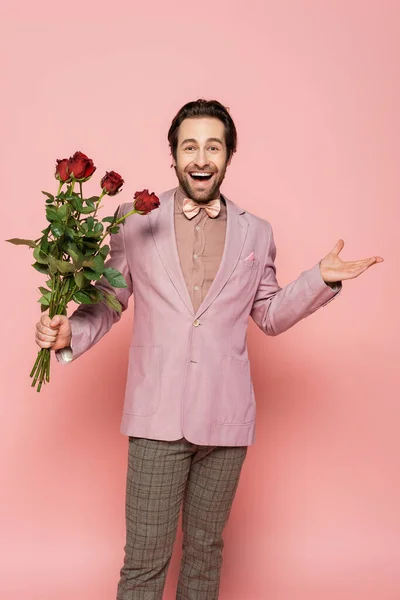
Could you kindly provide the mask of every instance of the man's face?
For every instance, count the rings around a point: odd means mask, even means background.
[[[173,163],[180,185],[187,197],[200,202],[206,202],[218,196],[220,186],[225,176],[226,169],[232,160],[227,161],[227,152],[224,131],[224,125],[219,119],[210,117],[202,117],[200,118],[187,118],[181,124],[178,131],[177,156]]]

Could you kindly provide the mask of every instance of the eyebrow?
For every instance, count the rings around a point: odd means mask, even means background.
[[[207,139],[207,143],[210,142],[217,142],[223,145],[223,143],[221,139],[219,138],[213,137],[215,138],[209,138]],[[193,143],[197,143],[197,140],[193,138],[187,138],[182,141],[181,146],[188,142]]]

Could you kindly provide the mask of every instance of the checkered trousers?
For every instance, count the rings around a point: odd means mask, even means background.
[[[226,447],[222,446],[198,446],[183,438],[177,441],[166,441],[129,437],[129,447],[126,498],[126,539],[124,565],[121,569],[116,600],[162,600],[166,577],[176,536],[179,514],[182,501],[183,549],[176,600],[218,600],[223,544],[222,532],[227,522],[238,484],[242,466],[247,453],[247,446]]]

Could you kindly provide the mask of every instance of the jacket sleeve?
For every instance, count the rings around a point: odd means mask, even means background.
[[[72,332],[71,346],[55,351],[56,358],[60,363],[65,364],[74,360],[93,346],[107,333],[114,323],[120,320],[122,315],[102,301],[95,304],[80,304],[69,318]],[[128,302],[133,290],[132,281],[125,250],[124,227],[124,221],[119,228],[119,232],[115,234],[110,234],[110,255],[104,266],[114,268],[121,272],[127,284],[127,288],[113,288],[104,276],[94,284],[97,289],[113,293],[122,305],[122,312],[126,310]],[[121,205],[119,216],[123,214],[125,205]]]
[[[284,332],[301,320],[327,304],[339,294],[342,288],[342,281],[327,285],[321,276],[319,262],[309,269],[302,272],[297,279],[282,288],[279,284],[276,277],[276,268],[274,263],[276,256],[276,247],[271,225],[266,221],[268,239],[262,276],[255,295],[250,315],[259,328],[267,335],[277,335]]]

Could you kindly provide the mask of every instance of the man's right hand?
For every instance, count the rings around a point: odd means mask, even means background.
[[[40,321],[36,325],[35,341],[40,348],[49,348],[55,351],[56,350],[69,346],[71,342],[72,333],[68,317],[61,315],[55,315],[52,319],[46,314],[42,314]]]

